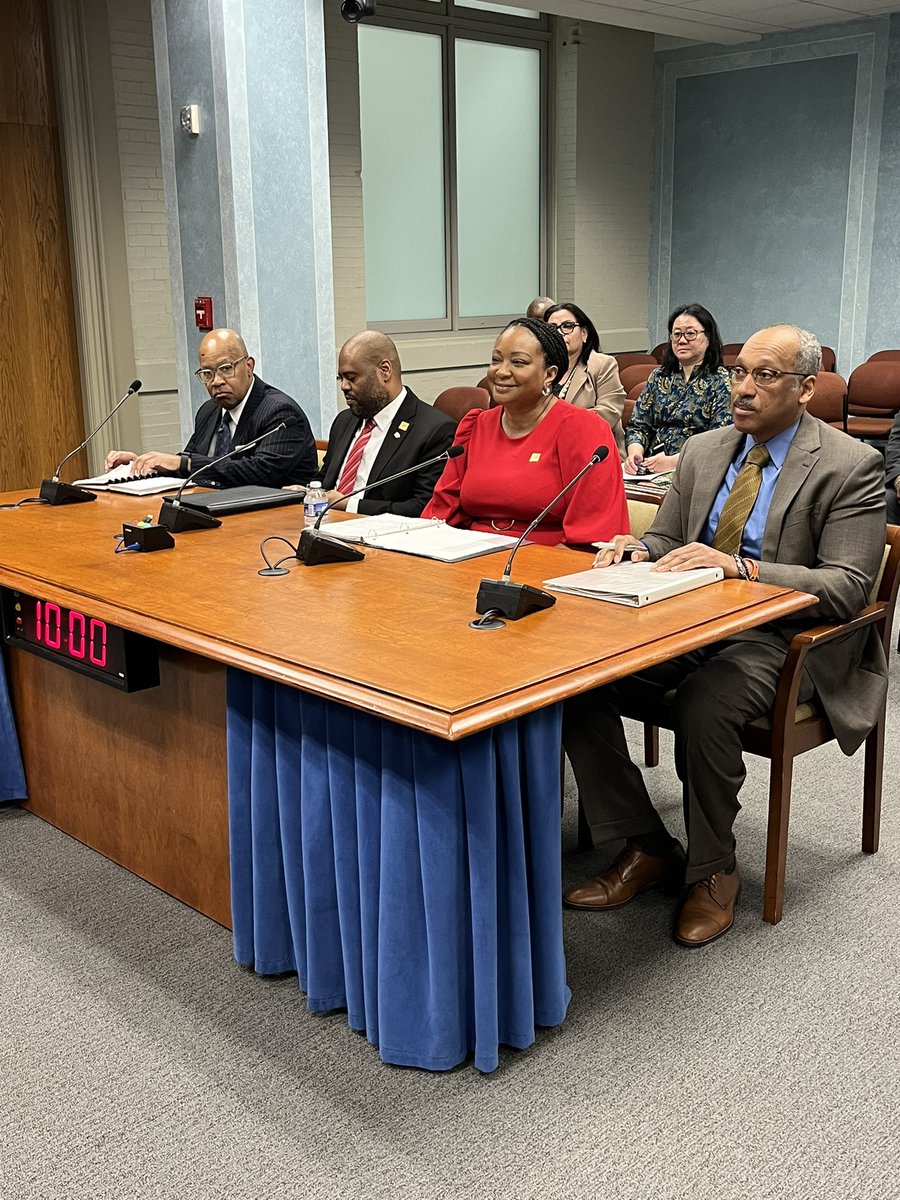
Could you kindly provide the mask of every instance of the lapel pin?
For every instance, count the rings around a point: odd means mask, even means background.
[[[399,424],[399,430],[405,432],[409,427],[409,423],[406,421],[401,421]]]
[[[534,463],[539,462],[541,457],[541,453],[533,453],[530,457],[529,462]]]

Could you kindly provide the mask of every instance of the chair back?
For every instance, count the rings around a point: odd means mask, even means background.
[[[650,355],[654,358],[657,363],[661,365],[662,363],[664,353],[670,343],[668,342],[663,342],[654,347],[650,352]]]
[[[640,540],[652,524],[659,511],[659,505],[655,503],[629,499],[627,501],[631,536]]]
[[[613,355],[617,363],[620,373],[620,377],[623,369],[636,365],[649,365],[651,371],[660,365],[658,361],[651,354],[644,352],[624,352]]]
[[[620,381],[626,394],[630,392],[632,388],[639,384],[642,388],[654,370],[658,369],[658,365],[655,360],[647,363],[636,364],[620,367],[619,374]]]
[[[861,364],[852,373],[848,382],[845,431],[856,437],[879,439],[889,437],[895,414],[900,410],[900,360],[880,360]]]
[[[882,361],[895,361],[900,360],[900,350],[892,350],[890,349],[877,352],[869,356],[867,362]]]
[[[813,397],[806,406],[811,415],[837,428],[843,429],[843,408],[848,386],[843,378],[835,372],[822,370],[816,375],[815,391]]]
[[[434,400],[434,408],[445,413],[458,423],[467,412],[473,409],[487,409],[490,404],[490,394],[487,390],[480,387],[470,387],[460,386],[446,389]]]
[[[821,346],[822,358],[822,371],[829,372],[834,372],[836,369],[836,355],[834,349],[829,346]]]
[[[317,454],[317,466],[321,468],[328,448],[328,439],[316,439],[315,443]]]

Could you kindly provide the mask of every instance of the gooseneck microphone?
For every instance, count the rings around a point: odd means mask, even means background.
[[[173,532],[220,527],[222,522],[210,514],[181,503],[181,497],[185,489],[198,477],[217,464],[254,448],[265,439],[298,423],[298,418],[289,416],[272,428],[251,441],[234,447],[226,453],[205,463],[190,474],[180,486],[174,496],[163,500],[158,519],[158,523]]]
[[[550,511],[580,480],[589,470],[606,459],[610,449],[603,444],[597,448],[590,459],[528,526],[511,549],[502,577],[498,580],[481,579],[476,599],[476,612],[486,617],[504,617],[510,620],[517,620],[531,613],[553,606],[556,602],[555,596],[530,585],[513,583],[510,578],[514,559],[520,547]],[[491,623],[487,620],[472,623],[475,628],[497,628],[502,626],[502,622]]]
[[[61,471],[66,462],[85,447],[108,422],[129,398],[140,391],[143,383],[136,378],[131,384],[128,390],[102,421],[90,432],[83,442],[62,459],[51,479],[43,479],[40,490],[40,499],[51,505],[57,505],[86,502],[96,500],[96,493],[61,482],[60,477]]]
[[[344,500],[366,492],[372,488],[390,483],[409,474],[457,457],[463,453],[465,447],[453,444],[440,454],[409,467],[392,475],[374,480],[329,503],[318,516],[315,525],[302,531],[295,556],[303,563],[310,566],[336,562],[356,562],[366,557],[361,551],[346,543],[321,532],[320,527],[326,514]]]

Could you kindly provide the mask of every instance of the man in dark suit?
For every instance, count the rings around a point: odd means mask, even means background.
[[[225,487],[252,485],[280,487],[290,483],[307,483],[316,472],[317,458],[314,438],[306,416],[294,400],[254,375],[255,364],[239,334],[226,328],[209,332],[200,343],[198,375],[211,396],[196,413],[194,430],[183,452],[177,455],[153,451],[139,456],[129,451],[111,451],[106,460],[107,471],[125,462],[133,462],[133,474],[150,473],[186,477],[234,447],[247,443],[289,419],[292,426],[271,435],[253,449],[205,470],[199,478]]]
[[[334,507],[364,514],[392,513],[417,518],[430,498],[443,467],[441,462],[382,486],[375,486],[363,496],[342,500],[351,491],[443,453],[453,441],[457,424],[446,414],[417,398],[402,382],[398,351],[391,338],[375,331],[363,331],[347,341],[339,353],[338,378],[348,408],[338,414],[332,425],[320,477],[330,501],[339,501]]]
[[[733,426],[697,435],[685,444],[669,495],[633,557],[637,561],[653,560],[661,572],[718,565],[726,576],[791,587],[817,596],[818,604],[796,616],[730,638],[566,702],[563,741],[575,773],[585,814],[595,842],[626,838],[625,850],[604,874],[565,894],[569,907],[596,910],[618,908],[644,890],[682,873],[688,889],[677,918],[675,940],[690,946],[705,945],[731,927],[741,883],[732,830],[739,808],[738,795],[745,776],[740,735],[744,724],[770,712],[789,641],[798,631],[824,622],[843,621],[865,606],[883,555],[885,536],[884,484],[880,457],[873,449],[805,413],[822,357],[813,335],[792,326],[774,326],[749,338],[731,371]],[[823,646],[810,655],[800,702],[817,697],[845,754],[853,753],[874,725],[886,700],[887,670],[883,649],[873,626],[849,637]],[[675,761],[682,787],[688,857],[668,833],[651,802],[640,770],[630,760],[620,714],[651,716],[655,700],[674,689]],[[633,539],[622,536],[596,558],[598,567],[620,561]]]
[[[894,419],[887,445],[885,459],[885,472],[887,519],[890,524],[900,524],[900,412]]]

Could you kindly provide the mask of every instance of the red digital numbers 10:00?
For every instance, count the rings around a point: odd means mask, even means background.
[[[35,608],[35,635],[37,642],[51,649],[62,650],[75,659],[87,660],[94,666],[105,667],[107,660],[107,624],[95,618],[87,618],[80,612],[61,609],[59,605],[48,602],[37,601]],[[67,628],[64,634],[63,611],[67,612]],[[63,647],[64,635],[66,640]]]

